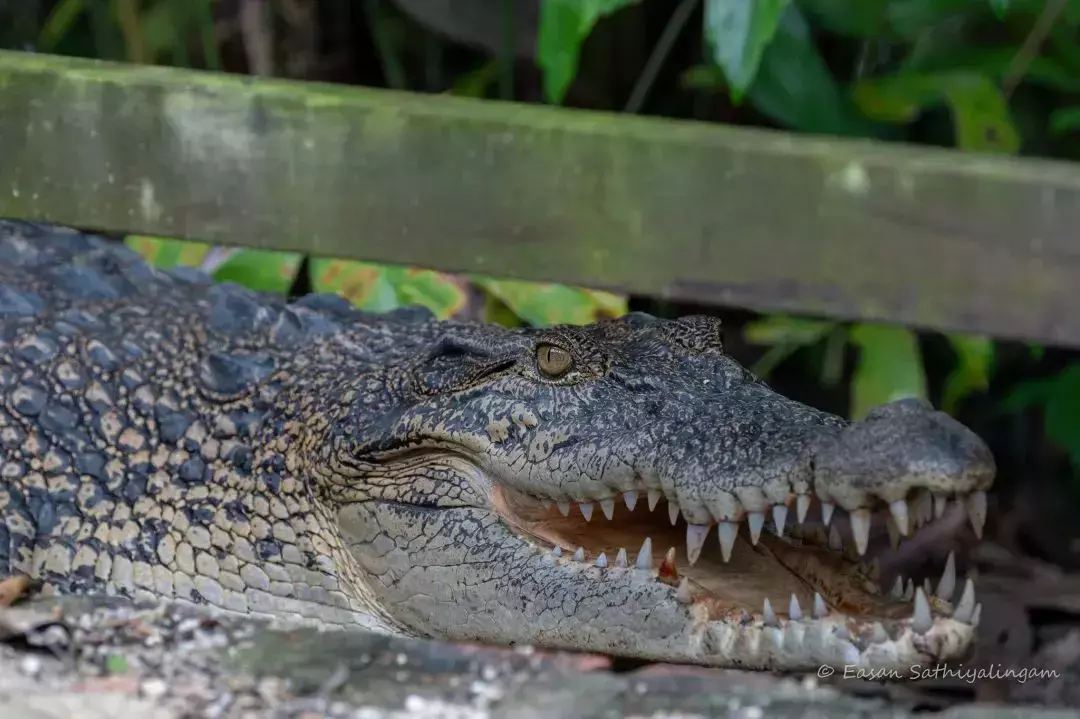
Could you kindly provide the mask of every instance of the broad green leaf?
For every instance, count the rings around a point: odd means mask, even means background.
[[[1037,405],[1045,405],[1055,391],[1057,378],[1041,378],[1017,383],[1001,403],[1001,408],[1007,412],[1016,412]]]
[[[972,393],[986,390],[989,385],[989,374],[994,355],[994,342],[987,337],[964,335],[952,335],[947,337],[957,356],[957,364],[945,381],[942,403],[942,410],[954,414],[960,401]]]
[[[605,317],[617,317],[627,312],[626,300],[610,293],[562,285],[476,277],[474,281],[482,288],[502,302],[524,321],[534,326],[547,326],[559,324],[587,324]]]
[[[907,73],[858,81],[853,91],[853,98],[866,114],[878,120],[901,123],[912,122],[926,107],[943,102],[949,106],[954,119],[957,146],[961,149],[1013,153],[1019,151],[1020,137],[1011,119],[1007,103],[998,86],[981,73],[960,71],[928,74]]]
[[[995,83],[999,83],[1012,74],[1017,51],[1015,47],[988,48],[965,46],[948,46],[934,52],[913,56],[904,65],[904,73],[928,74],[965,71],[984,75]],[[1080,77],[1057,59],[1044,55],[1032,57],[1025,66],[1024,75],[1025,82],[1067,92],[1080,91]]]
[[[820,26],[838,34],[863,38],[877,38],[881,36],[887,24],[887,12],[890,0],[859,0],[855,2],[848,0],[798,0],[799,7]]]
[[[781,19],[790,4],[790,0],[705,0],[704,17],[704,26],[708,49],[714,63],[723,70],[730,86],[730,93],[733,101],[739,103],[755,80],[764,51],[773,39]]]
[[[598,20],[623,8],[640,2],[640,0],[543,0],[540,9],[537,48],[537,62],[543,74],[543,81],[546,100],[552,104],[561,104],[577,72],[581,47]]]
[[[805,346],[818,342],[835,326],[834,322],[779,315],[774,315],[750,322],[745,325],[742,332],[744,340],[751,344],[763,345],[786,344]]]
[[[796,6],[789,4],[771,41],[763,53],[755,80],[748,93],[749,100],[756,109],[784,126],[805,132],[864,137],[879,137],[884,131],[862,115],[847,93],[838,86],[820,54],[808,24]]]
[[[130,235],[125,238],[125,245],[137,252],[153,266],[163,269],[179,266],[196,267],[200,266],[211,248],[209,244],[164,238]]]
[[[874,407],[898,399],[910,397],[926,398],[927,393],[925,373],[916,336],[907,329],[883,325],[857,324],[850,329],[850,339],[859,349],[858,364],[853,378],[850,417],[854,420],[861,419]]]
[[[1050,123],[1051,131],[1055,134],[1065,134],[1080,130],[1080,106],[1064,108],[1054,111],[1050,117]]]
[[[1074,466],[1080,466],[1080,363],[1074,363],[1057,376],[1054,382],[1054,390],[1047,399],[1045,411],[1045,430],[1048,438],[1068,452]]]
[[[466,301],[465,290],[453,277],[435,271],[354,261],[316,258],[310,260],[310,277],[313,289],[317,292],[333,292],[341,295],[363,310],[374,312],[384,312],[404,306],[417,305],[426,307],[439,317],[444,319],[452,316],[464,307]]]
[[[282,294],[286,294],[294,283],[303,255],[298,253],[257,250],[241,250],[232,255],[212,273],[216,282],[233,282],[254,290]]]

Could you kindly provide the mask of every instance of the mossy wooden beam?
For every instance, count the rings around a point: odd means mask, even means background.
[[[89,61],[0,51],[0,216],[43,220],[106,231],[148,234],[600,287],[665,297],[1073,344],[1080,344],[1080,166],[664,120]]]

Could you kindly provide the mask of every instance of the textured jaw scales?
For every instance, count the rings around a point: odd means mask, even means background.
[[[948,660],[964,655],[972,643],[980,611],[972,580],[958,581],[955,558],[950,554],[942,575],[933,582],[899,578],[882,588],[876,562],[862,561],[869,544],[871,524],[885,521],[893,545],[943,515],[950,500],[962,505],[979,537],[986,519],[986,495],[982,490],[948,497],[917,489],[909,499],[880,504],[877,514],[867,507],[848,513],[808,495],[793,495],[767,512],[742,512],[736,520],[703,525],[686,523],[679,506],[656,489],[635,489],[592,501],[532,497],[501,487],[496,505],[512,528],[535,545],[549,563],[591,565],[607,572],[644,572],[671,587],[675,600],[689,606],[703,625],[704,653],[747,666],[791,668],[826,663],[882,667],[906,667],[924,660]]]

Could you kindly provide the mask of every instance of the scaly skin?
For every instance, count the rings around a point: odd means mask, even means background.
[[[312,296],[291,304],[185,271],[158,272],[120,245],[58,228],[0,222],[0,517],[0,576],[28,574],[45,593],[101,593],[212,604],[225,610],[451,640],[520,643],[714,665],[800,670],[823,663],[889,667],[963,657],[971,647],[978,612],[972,595],[951,606],[955,581],[948,577],[940,596],[885,596],[851,549],[832,551],[818,517],[840,505],[830,530],[869,527],[869,510],[888,502],[899,524],[921,525],[950,496],[966,497],[978,528],[995,465],[985,445],[961,424],[917,401],[893,402],[854,425],[771,392],[722,350],[718,322],[700,316],[665,322],[640,314],[584,327],[518,330],[434,319],[422,310],[366,315],[334,297]]]

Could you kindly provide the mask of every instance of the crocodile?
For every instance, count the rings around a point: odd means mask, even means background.
[[[987,445],[966,426],[920,399],[895,399],[853,422],[780,395],[724,351],[720,321],[700,314],[665,320],[636,312],[587,325],[511,328],[479,322],[440,319],[420,307],[369,314],[331,293],[289,298],[214,281],[194,268],[157,269],[116,240],[55,225],[5,221],[0,226],[0,579],[18,577],[41,595],[86,594],[202,605],[267,620],[449,641],[595,652],[643,660],[782,671],[857,665],[875,670],[963,659],[971,653],[980,613],[971,579],[959,580],[952,556],[938,580],[885,582],[866,554],[872,523],[907,538],[958,504],[980,537],[996,466]]]

